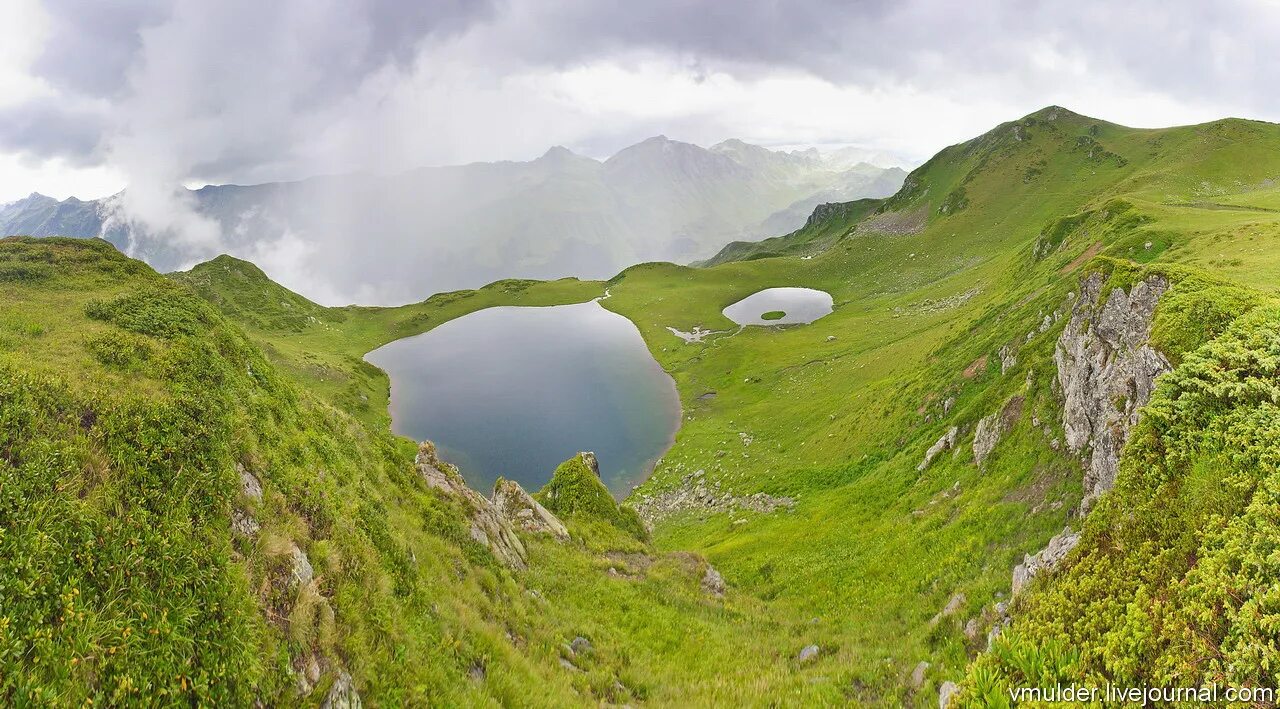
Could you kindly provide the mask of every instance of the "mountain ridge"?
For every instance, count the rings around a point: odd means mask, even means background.
[[[687,260],[712,253],[734,236],[771,233],[780,224],[802,223],[810,202],[831,201],[832,195],[885,196],[898,188],[901,171],[861,168],[837,171],[809,159],[756,147],[744,163],[726,153],[657,136],[623,149],[602,162],[556,146],[534,160],[417,168],[393,175],[333,175],[257,185],[210,185],[185,193],[197,214],[214,222],[220,235],[218,243],[193,245],[130,220],[127,192],[88,202],[28,198],[0,208],[0,234],[99,236],[164,271],[182,269],[226,251],[258,261],[293,287],[326,301],[409,302],[430,292],[476,286],[504,277],[607,277],[630,263],[652,260]]]

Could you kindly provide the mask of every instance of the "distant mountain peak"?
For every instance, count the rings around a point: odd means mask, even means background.
[[[541,156],[540,160],[553,160],[577,157],[576,154],[564,146],[557,145],[551,147]]]

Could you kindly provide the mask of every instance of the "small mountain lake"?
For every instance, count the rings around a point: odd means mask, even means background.
[[[798,287],[778,287],[759,291],[727,307],[722,311],[724,315],[739,325],[774,325],[807,324],[831,313],[833,309],[833,297],[824,291]]]
[[[680,422],[680,405],[674,382],[650,355],[637,328],[628,320],[594,302],[552,307],[498,307],[482,310],[449,322],[423,334],[392,342],[366,355],[365,359],[386,371],[391,379],[390,407],[394,432],[419,440],[434,440],[443,458],[456,465],[474,488],[487,495],[498,477],[512,478],[533,493],[549,480],[555,467],[579,451],[595,451],[605,483],[618,498],[649,475],[655,462],[669,447]]]

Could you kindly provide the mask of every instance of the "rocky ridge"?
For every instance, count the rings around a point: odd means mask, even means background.
[[[1140,408],[1148,402],[1155,387],[1155,378],[1171,369],[1170,362],[1149,343],[1152,322],[1158,301],[1169,285],[1164,277],[1153,275],[1133,285],[1130,292],[1116,286],[1102,301],[1104,279],[1100,273],[1093,273],[1082,281],[1080,295],[1075,301],[1069,321],[1058,341],[1054,355],[1058,384],[1064,397],[1063,420],[1067,448],[1075,454],[1090,449],[1085,477],[1085,510],[1099,496],[1114,485],[1120,453],[1132,426],[1138,422]]]

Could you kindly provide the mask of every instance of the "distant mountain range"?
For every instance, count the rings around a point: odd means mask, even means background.
[[[800,227],[817,204],[891,195],[903,184],[905,171],[852,161],[847,150],[824,155],[815,150],[782,152],[731,139],[706,149],[660,136],[642,141],[601,162],[556,146],[537,160],[423,168],[391,176],[345,175],[249,186],[213,185],[189,192],[194,211],[218,224],[222,238],[214,243],[198,243],[157,232],[129,217],[123,193],[99,200],[58,200],[38,194],[0,207],[0,235],[101,237],[163,271],[183,268],[223,252],[253,260],[286,285],[325,302],[406,302],[437,292],[477,286],[501,278],[606,277],[631,264],[654,260],[685,262],[713,255],[728,242],[782,234]]]

